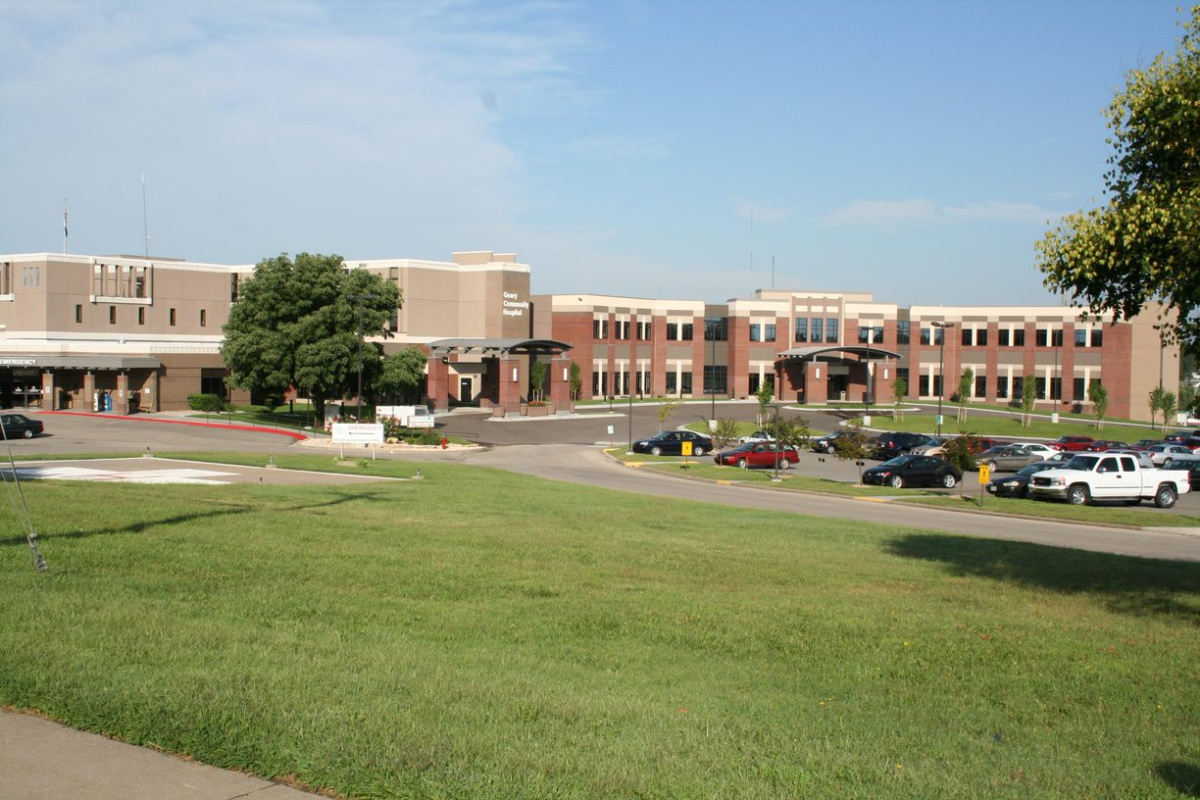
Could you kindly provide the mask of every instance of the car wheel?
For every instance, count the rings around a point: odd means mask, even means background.
[[[793,463],[786,457],[781,459],[779,464],[780,468],[785,469],[790,469]]]
[[[1154,503],[1156,507],[1163,509],[1169,509],[1175,505],[1177,498],[1176,490],[1170,485],[1164,484],[1158,488],[1154,498]]]
[[[989,470],[994,472],[997,468],[997,462],[993,461],[987,462],[987,466]]]
[[[703,456],[706,450],[701,446],[696,446],[693,450],[693,456],[699,457]]]
[[[23,434],[23,438],[29,439],[33,438],[34,434],[35,433],[31,430],[26,430]]]
[[[942,477],[941,483],[944,488],[955,488],[957,481],[953,473],[946,472]]]
[[[891,487],[898,489],[903,488],[904,482],[902,476],[898,475],[893,475],[889,482]]]
[[[741,469],[748,469],[748,464],[747,459],[741,458],[736,461],[736,466]]]
[[[653,446],[650,450],[650,454],[654,456],[659,456],[663,453],[661,447]]]
[[[1068,503],[1075,505],[1086,505],[1090,500],[1090,492],[1087,486],[1083,484],[1075,484],[1068,489],[1067,496]]]
[[[1166,458],[1163,462],[1162,468],[1169,468],[1174,461],[1170,458]]]

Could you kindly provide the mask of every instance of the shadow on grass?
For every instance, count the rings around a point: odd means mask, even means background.
[[[1164,762],[1156,766],[1154,770],[1156,776],[1184,796],[1196,798],[1200,796],[1200,769],[1197,765],[1178,762]]]
[[[265,506],[248,504],[237,504],[218,509],[174,515],[162,518],[133,521],[126,526],[59,533],[38,532],[38,538],[43,541],[54,539],[81,539],[89,537],[131,533],[136,534],[152,528],[165,527],[201,520],[214,519],[248,513],[256,513],[272,510]],[[321,501],[298,504],[287,504],[288,513],[295,512],[317,511],[353,501],[364,500],[375,502],[385,499],[371,492],[351,495],[337,490],[332,490],[335,496]],[[25,546],[29,542],[25,535],[0,539],[0,547],[11,546]]]
[[[887,542],[887,551],[900,557],[939,562],[954,575],[979,577],[1008,582],[1024,587],[1047,590],[1067,594],[1092,594],[1102,599],[1111,611],[1133,615],[1169,616],[1200,626],[1200,563],[1145,559],[1024,543],[982,539],[944,534],[910,534]]]

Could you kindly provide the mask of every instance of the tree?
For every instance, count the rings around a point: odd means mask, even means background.
[[[846,423],[843,434],[834,440],[834,455],[841,460],[847,460],[862,461],[870,454],[870,449],[867,437],[863,432],[861,419],[856,418]]]
[[[400,305],[399,287],[364,269],[345,269],[341,256],[300,253],[294,261],[286,254],[259,262],[253,276],[239,283],[238,296],[224,329],[225,338],[221,350],[233,386],[255,392],[281,394],[292,387],[311,398],[319,420],[323,418],[326,399],[343,396],[356,386],[359,362],[360,321],[364,336],[388,336],[384,326]],[[364,374],[373,376],[379,365],[381,349],[376,343],[365,343],[361,349]]]
[[[418,391],[425,376],[427,357],[422,349],[414,344],[399,351],[385,356],[382,361],[379,376],[374,382],[374,388],[381,396],[398,397],[405,401],[414,401],[419,399]]]
[[[1097,421],[1097,429],[1102,431],[1108,404],[1108,400],[1107,391],[1099,381],[1093,381],[1089,385],[1087,394],[1093,408],[1093,413]]]
[[[908,388],[907,382],[903,377],[897,376],[894,380],[892,385],[894,401],[894,420],[899,421],[903,419],[902,403],[904,398],[907,394]]]
[[[968,415],[967,402],[969,398],[973,387],[974,379],[974,370],[968,367],[963,372],[960,378],[958,386],[958,394],[960,406],[958,412],[958,423],[965,423]]]
[[[676,399],[663,399],[658,406],[659,432],[663,430],[667,422],[675,412],[680,405],[680,401]]]
[[[1163,404],[1163,395],[1166,393],[1163,387],[1159,386],[1149,392],[1149,407],[1151,412],[1150,427],[1154,427],[1157,414],[1162,408]],[[1166,419],[1164,414],[1163,430],[1165,431]]]
[[[977,436],[973,433],[960,430],[960,435],[948,440],[943,451],[943,458],[964,472],[974,467],[976,454],[979,450]]]
[[[1165,432],[1171,420],[1176,414],[1177,410],[1176,403],[1176,396],[1173,392],[1165,391],[1161,400],[1160,410],[1163,415],[1163,430]]]
[[[714,447],[718,450],[725,449],[737,440],[738,434],[738,424],[736,420],[730,419],[719,419],[711,434],[714,441]]]
[[[1185,383],[1180,385],[1178,399],[1178,410],[1186,412],[1191,416],[1195,416],[1200,415],[1200,398],[1192,385]]]
[[[1032,423],[1032,413],[1036,399],[1036,385],[1034,380],[1026,378],[1023,382],[1021,401],[1022,415],[1022,425],[1025,427],[1030,427]]]
[[[548,375],[549,369],[548,365],[544,362],[534,360],[530,365],[529,376],[530,388],[529,395],[529,399],[534,402],[544,402],[546,380]]]
[[[1160,325],[1168,339],[1196,344],[1200,338],[1200,101],[1200,4],[1191,8],[1191,19],[1181,23],[1184,32],[1175,55],[1159,54],[1148,68],[1130,70],[1124,91],[1118,92],[1106,112],[1113,150],[1104,180],[1108,203],[1101,208],[1069,215],[1038,244],[1038,265],[1045,275],[1044,285],[1095,313],[1112,312],[1117,320],[1134,316],[1149,302],[1160,300],[1178,316],[1160,315]]]
[[[759,405],[758,418],[758,423],[760,426],[766,424],[770,404],[774,397],[773,390],[773,379],[769,377],[762,382],[754,395]]]
[[[795,447],[799,449],[807,449],[811,438],[811,429],[802,417],[788,418],[781,417],[776,419],[772,431],[780,445]]]
[[[569,388],[571,399],[575,401],[579,400],[581,395],[582,385],[581,368],[577,362],[571,361],[569,371]]]

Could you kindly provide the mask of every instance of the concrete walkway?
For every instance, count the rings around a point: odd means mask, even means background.
[[[243,774],[187,761],[180,758],[68,728],[60,724],[29,715],[0,711],[0,800],[210,800],[311,800],[318,796]]]

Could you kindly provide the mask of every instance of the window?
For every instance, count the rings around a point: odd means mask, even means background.
[[[935,395],[940,397],[944,396],[943,383],[943,376],[939,375],[935,375],[933,379],[934,385],[933,387]]]
[[[1025,329],[1018,329],[1013,331],[1013,347],[1025,347]]]
[[[945,327],[936,327],[934,330],[934,336],[933,343],[936,345],[943,345],[945,340]]]
[[[1083,378],[1073,378],[1073,400],[1076,402],[1082,402],[1086,400],[1085,379]]]
[[[761,385],[760,377],[757,373],[749,374],[749,385],[748,390],[750,395],[757,395]]]
[[[776,335],[777,327],[775,323],[764,323],[764,338],[763,340],[767,342],[772,342],[776,341]]]
[[[870,337],[870,328],[866,326],[859,326],[858,331],[858,343],[865,344],[869,343]]]
[[[813,318],[811,321],[811,342],[816,343],[820,343],[823,341],[824,323],[824,318]]]
[[[1087,347],[1087,336],[1088,332],[1086,328],[1076,328],[1074,331],[1074,343],[1076,347]]]
[[[235,273],[236,274],[231,275],[230,288],[230,302],[236,302],[238,298],[239,279],[239,275]]]
[[[1103,341],[1103,333],[1102,329],[1097,328],[1091,330],[1091,337],[1090,346],[1094,348],[1102,347]]]
[[[1048,346],[1048,335],[1049,331],[1047,329],[1039,328],[1035,330],[1035,346],[1040,347],[1044,347]]]
[[[728,341],[728,328],[727,319],[722,317],[705,317],[705,341]]]
[[[607,373],[601,369],[594,368],[592,375],[592,396],[595,398],[607,397],[608,393],[608,388]]]
[[[911,322],[908,320],[902,320],[897,322],[897,326],[896,330],[897,334],[897,344],[910,344],[910,331]]]
[[[11,262],[0,262],[0,293],[5,295],[13,293],[11,274]]]
[[[961,346],[973,346],[974,342],[974,330],[966,327],[961,328]]]
[[[145,325],[145,308],[141,306],[138,310],[138,325]]]
[[[836,343],[839,341],[838,328],[838,318],[827,318],[826,323],[826,334],[825,338],[827,343]]]
[[[1000,329],[998,332],[998,345],[1001,347],[1010,347],[1010,331],[1007,329]]]
[[[977,374],[975,377],[974,397],[979,398],[985,398],[987,395],[987,380],[986,376]]]
[[[759,342],[763,341],[761,328],[763,327],[757,323],[751,323],[749,327],[749,340],[753,342]]]
[[[1023,399],[1024,391],[1024,377],[1014,377],[1012,380],[1012,393],[1014,399]]]
[[[1046,399],[1047,383],[1046,379],[1043,377],[1035,377],[1035,397],[1040,400]]]
[[[1009,378],[1006,376],[1001,376],[997,378],[996,389],[996,395],[997,399],[1007,399],[1009,392]]]
[[[690,371],[680,373],[680,379],[681,383],[680,388],[680,393],[686,395],[692,394],[693,390],[692,386],[693,382],[692,372]]]
[[[931,342],[931,329],[923,326],[919,328],[919,341],[921,345],[929,345]]]
[[[905,394],[907,395],[911,390],[911,386],[909,382],[909,368],[897,368],[896,373],[896,379],[904,381]]]
[[[110,306],[109,311],[109,321],[110,325],[115,325],[117,320],[116,306]]]
[[[976,346],[981,347],[986,347],[988,344],[988,330],[985,328],[975,330]]]
[[[884,326],[874,326],[872,329],[874,343],[882,343],[884,338]]]
[[[693,323],[683,323],[681,327],[681,340],[686,341],[693,341]]]
[[[1062,400],[1062,377],[1053,377],[1050,381],[1050,399],[1055,400]]]
[[[617,320],[615,323],[616,340],[629,340],[630,336],[630,322],[627,320]]]
[[[668,395],[674,395],[677,391],[677,377],[675,372],[670,371],[665,374],[665,393]]]
[[[930,396],[929,385],[929,376],[924,374],[919,376],[918,381],[918,388],[917,397],[926,397]]]
[[[597,340],[608,340],[608,319],[593,318],[593,338]]]
[[[169,311],[169,326],[176,326],[176,309],[172,308]]]
[[[636,328],[637,333],[636,333],[638,341],[648,341],[651,337],[651,321],[638,321]]]
[[[207,321],[207,316],[206,309],[201,309],[200,312],[200,320],[199,318],[200,327],[206,327]]]
[[[808,322],[807,318],[795,318],[795,342],[804,343],[808,341]]]
[[[210,369],[206,368],[201,370],[201,383],[200,390],[202,394],[212,394],[223,398],[226,396],[224,372],[220,369]]]
[[[679,341],[679,324],[674,322],[668,322],[666,326],[666,338],[670,341]]]
[[[727,366],[723,365],[705,365],[704,370],[704,388],[705,394],[723,394],[727,393]]]
[[[1064,331],[1061,329],[1055,329],[1051,331],[1051,346],[1062,348],[1064,341]]]
[[[82,323],[83,319],[82,310],[82,304],[75,304],[75,323]]]

